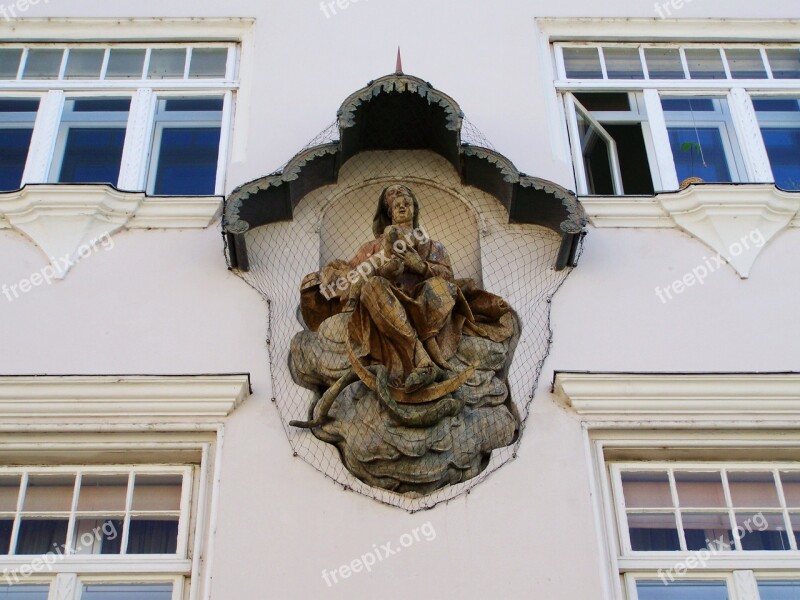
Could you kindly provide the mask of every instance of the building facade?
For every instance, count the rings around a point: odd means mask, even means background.
[[[800,595],[800,350],[795,306],[800,279],[792,257],[800,242],[800,8],[787,1],[604,3],[355,2],[111,3],[16,0],[0,8],[0,596],[17,599],[162,600],[257,598],[527,598],[627,600],[797,600]],[[418,188],[430,232],[450,247],[456,272],[510,299],[522,326],[509,376],[520,420],[512,444],[488,450],[479,477],[419,496],[379,491],[343,468],[337,451],[288,423],[307,412],[287,367],[288,338],[305,327],[294,315],[306,266],[352,256],[370,227],[376,191],[394,181]],[[445,115],[442,124],[407,112],[403,101],[380,113],[381,98],[411,97]],[[251,222],[237,230],[233,215]]]

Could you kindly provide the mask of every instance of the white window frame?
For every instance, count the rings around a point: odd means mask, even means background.
[[[220,121],[212,125],[210,120],[193,120],[185,117],[159,118],[158,102],[172,98],[187,98],[185,94],[171,93],[155,94],[153,112],[153,128],[147,169],[145,190],[148,195],[153,195],[157,172],[158,161],[160,156],[161,135],[165,126],[172,127],[194,127],[207,128],[220,127],[220,144],[217,161],[215,195],[223,193],[221,182],[227,160],[227,149],[230,141],[226,138],[224,123],[230,123],[232,107],[232,92],[226,92],[223,96],[217,95],[197,95],[198,98],[214,97],[223,99],[223,107]]]
[[[118,472],[133,468],[145,473],[191,471],[191,482],[185,475],[181,498],[181,515],[185,515],[175,555],[99,555],[75,554],[54,563],[53,572],[43,571],[25,580],[33,583],[50,582],[49,600],[78,599],[81,582],[108,583],[173,582],[172,600],[208,600],[211,596],[211,582],[225,418],[249,393],[248,375],[142,376],[78,376],[0,377],[0,465],[37,465],[30,469],[73,471],[79,467],[91,471]],[[0,557],[0,569],[28,564],[36,557],[28,555],[8,556]],[[103,457],[86,465],[85,456]],[[17,472],[23,467],[11,466],[7,470]]]
[[[727,374],[661,374],[557,372],[553,386],[557,398],[572,409],[580,419],[596,525],[596,543],[601,562],[602,600],[636,600],[635,579],[659,579],[658,568],[672,568],[692,553],[668,552],[632,552],[626,555],[617,517],[619,509],[608,467],[609,463],[645,463],[649,466],[664,462],[758,463],[764,468],[789,462],[800,466],[800,374],[739,373]],[[705,565],[691,569],[681,577],[714,579],[723,576],[733,583],[731,600],[757,600],[756,579],[771,579],[776,573],[787,579],[800,580],[800,550],[768,552],[736,551],[710,557]],[[758,402],[753,401],[754,394],[761,396]]]
[[[114,113],[107,112],[99,113],[78,113],[67,111],[66,107],[68,102],[76,100],[81,100],[111,98],[130,99],[130,95],[121,95],[98,96],[87,94],[85,95],[71,95],[65,98],[59,127],[56,137],[48,181],[50,183],[59,183],[60,175],[65,155],[68,133],[73,127],[85,129],[96,128],[114,128],[121,129],[126,133],[123,137],[123,152],[125,144],[124,138],[127,137],[127,129],[130,118],[130,109],[124,113],[120,112]],[[116,187],[121,177],[122,161],[117,181],[109,182]],[[90,118],[93,114],[103,118]],[[116,115],[116,119],[111,118]]]
[[[0,81],[0,97],[15,97],[19,95],[41,99],[21,185],[52,182],[57,179],[63,154],[62,125],[65,97],[131,97],[120,174],[115,186],[124,191],[146,191],[149,183],[156,98],[171,94],[187,97],[216,95],[223,97],[223,107],[218,164],[213,195],[223,195],[225,190],[225,176],[232,140],[233,105],[240,85],[237,78],[239,45],[233,42],[197,42],[181,44],[148,41],[144,44],[114,44],[113,48],[146,47],[142,78],[129,80],[71,79],[24,80],[20,78],[30,45],[8,42],[0,47],[24,47],[17,79]],[[188,79],[188,72],[192,48],[228,47],[225,79]],[[152,48],[187,48],[183,79],[146,79]],[[105,52],[101,76],[105,76],[111,44],[91,44],[79,43],[63,44],[51,43],[34,45],[40,47],[67,48],[62,57],[60,77],[64,74],[69,48],[104,48]]]
[[[600,42],[582,39],[579,30],[569,34],[554,35],[546,30],[561,30],[559,20],[542,19],[541,24],[551,48],[555,90],[569,122],[573,119],[567,97],[569,92],[589,91],[602,92],[644,92],[646,101],[648,91],[665,94],[690,95],[725,95],[732,114],[732,137],[739,141],[739,149],[732,152],[736,161],[730,164],[734,182],[774,183],[774,178],[760,131],[756,137],[757,121],[749,96],[769,94],[789,94],[800,92],[800,79],[775,79],[766,59],[766,50],[775,46],[766,43],[756,44],[751,42],[752,34],[745,43],[729,32],[722,38],[730,40],[714,44],[654,41],[644,41],[650,37],[647,31],[640,31],[638,40],[633,40],[630,35],[616,35],[616,41]],[[737,47],[760,50],[767,74],[767,79],[691,79],[685,53],[686,48],[721,49],[727,47]],[[646,103],[648,127],[645,135],[646,145],[654,147],[655,152],[647,157],[658,165],[657,169],[650,167],[656,193],[678,190],[678,183],[671,147],[662,148],[667,134],[662,128],[664,117],[660,104],[652,99]],[[640,79],[608,79],[602,51],[602,47],[624,47],[639,48],[644,77]],[[563,47],[598,47],[603,79],[567,79],[563,57]],[[649,79],[644,53],[644,48],[678,48],[686,79]],[[585,179],[581,178],[582,163],[576,162],[574,149],[571,162],[579,195],[586,194]],[[577,139],[569,124],[565,131],[568,140],[561,147],[575,147]],[[583,27],[595,31],[596,40],[601,38],[601,19]],[[678,39],[678,26],[666,27],[659,37],[672,34]],[[724,51],[720,53],[726,74],[730,76],[730,68]],[[780,47],[795,48],[800,55],[800,44],[782,43]],[[775,35],[774,31],[764,39],[768,40]],[[739,171],[738,181],[733,171]],[[708,39],[706,32],[701,39]]]

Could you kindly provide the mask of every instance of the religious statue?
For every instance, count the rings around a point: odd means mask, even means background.
[[[290,365],[295,382],[320,392],[320,397],[310,406],[308,421],[292,421],[293,426],[310,429],[318,438],[338,446],[345,465],[355,476],[372,486],[418,495],[473,477],[486,467],[492,450],[512,443],[518,434],[519,418],[510,399],[506,375],[519,329],[514,313],[503,299],[480,288],[472,279],[455,279],[448,252],[441,242],[431,239],[420,223],[420,204],[408,185],[390,185],[381,193],[373,222],[374,240],[363,244],[351,261],[335,260],[316,273],[306,276],[301,285],[300,309],[307,330],[297,334],[292,343]]]

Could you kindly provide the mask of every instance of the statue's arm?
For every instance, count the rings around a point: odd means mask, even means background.
[[[439,277],[449,281],[453,280],[454,276],[449,255],[444,245],[436,241],[432,241],[430,251],[427,257],[424,261],[426,266],[424,277],[427,278]]]

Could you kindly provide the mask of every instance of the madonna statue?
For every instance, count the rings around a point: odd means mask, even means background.
[[[508,445],[516,437],[519,421],[509,396],[506,378],[518,327],[513,311],[500,297],[479,288],[472,279],[455,279],[448,252],[442,242],[431,239],[420,223],[420,205],[411,188],[393,184],[381,192],[373,221],[374,239],[362,245],[350,261],[336,260],[304,278],[301,288],[300,312],[308,329],[298,334],[292,342],[290,365],[296,382],[321,392],[310,408],[308,421],[292,421],[293,426],[311,429],[316,437],[337,445],[347,468],[366,483],[405,493],[424,493],[473,476],[485,467],[492,449]],[[432,437],[421,448],[409,449],[395,434],[398,427],[414,429],[414,438]],[[459,418],[469,424],[457,432]],[[444,428],[448,434],[434,442]],[[448,454],[457,448],[458,460]]]

